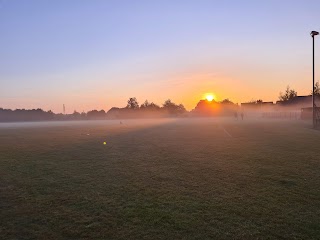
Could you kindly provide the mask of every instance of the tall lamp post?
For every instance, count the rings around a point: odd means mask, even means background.
[[[315,31],[313,31],[309,34],[312,36],[313,42],[313,76],[312,93],[312,112],[313,124],[313,128],[316,128],[316,122],[315,115],[316,117],[315,113],[316,115],[315,108],[315,96],[314,92],[315,88],[314,90],[315,82],[315,71],[314,62],[315,64],[314,55],[314,37],[317,35],[319,35],[319,32]]]

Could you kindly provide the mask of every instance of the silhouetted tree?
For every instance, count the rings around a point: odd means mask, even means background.
[[[152,111],[156,110],[160,110],[160,107],[156,104],[152,102],[150,104],[148,100],[144,100],[146,101],[142,104],[141,103],[140,109],[143,110],[152,110]]]
[[[238,105],[234,103],[227,98],[220,102],[220,106],[221,108],[219,114],[225,116],[229,116],[234,114],[238,109]]]
[[[90,119],[101,119],[106,117],[106,114],[104,110],[96,111],[98,110],[94,110],[87,112],[87,117]]]
[[[74,111],[72,115],[76,117],[81,116],[81,114],[75,110]]]
[[[186,112],[186,111],[185,107],[181,104],[178,105],[174,103],[169,99],[165,101],[163,105],[163,109],[167,111],[170,114],[182,114]]]
[[[129,98],[129,101],[128,99],[126,108],[133,109],[139,109],[139,104],[136,98],[134,96],[133,98]]]
[[[13,110],[0,108],[0,121],[4,122],[21,121],[45,121],[52,120],[54,117],[54,113],[51,111],[46,112],[39,108],[30,110],[20,109]]]
[[[288,85],[284,93],[280,92],[279,99],[281,101],[286,101],[292,99],[297,96],[297,92],[293,89],[290,89],[290,88]]]
[[[320,97],[320,87],[319,82],[316,82],[314,88],[314,93],[315,95],[319,95]],[[312,90],[311,93],[312,95]]]
[[[194,114],[204,116],[210,116],[217,115],[220,109],[220,103],[219,103],[214,100],[210,101],[204,100],[200,100],[197,104],[194,110],[193,111]]]
[[[81,119],[81,114],[75,110],[74,110],[73,114],[71,116],[72,119]]]
[[[145,100],[145,101],[142,105],[141,103],[140,109],[142,109],[146,108],[151,104],[147,101],[149,100]]]
[[[87,116],[87,114],[83,111],[82,110],[81,117],[83,119],[85,119]]]
[[[187,112],[187,111],[184,106],[183,104],[179,104],[177,109],[177,113],[179,114],[183,114],[183,113]]]
[[[220,103],[223,104],[235,104],[227,98],[227,99],[222,100]]]
[[[175,104],[169,99],[167,100],[163,103],[163,108],[169,108],[167,109],[171,108],[175,108],[176,104]]]
[[[148,109],[153,110],[160,110],[160,106],[159,106],[156,104],[152,102],[151,102],[148,107]]]

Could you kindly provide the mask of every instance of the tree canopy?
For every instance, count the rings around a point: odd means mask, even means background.
[[[235,104],[227,98],[223,100],[219,103],[224,104]]]
[[[133,109],[139,109],[139,104],[136,98],[134,96],[133,98],[129,98],[129,101],[128,99],[126,108]]]
[[[320,96],[320,87],[319,82],[316,82],[314,88],[314,94]],[[311,93],[312,95],[312,90]]]
[[[156,104],[152,102],[151,103],[147,100],[145,100],[145,101],[142,105],[141,103],[140,109],[143,110],[159,110],[160,108],[161,107]]]
[[[292,99],[297,96],[297,91],[293,90],[295,89],[290,89],[290,88],[288,85],[284,93],[280,92],[279,99],[281,101],[287,101],[291,99]]]
[[[185,105],[180,104],[178,105],[173,102],[169,99],[167,100],[163,103],[163,109],[167,111],[170,114],[182,114],[186,112],[186,110],[184,106]]]

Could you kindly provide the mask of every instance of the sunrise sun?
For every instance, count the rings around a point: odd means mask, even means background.
[[[209,95],[206,95],[206,100],[211,102],[214,98],[215,97],[211,94],[207,94]]]

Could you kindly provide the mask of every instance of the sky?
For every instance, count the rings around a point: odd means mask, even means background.
[[[167,99],[184,104],[189,111],[208,93],[213,93],[217,101],[227,98],[236,103],[260,99],[267,101],[277,101],[280,91],[284,91],[287,85],[295,89],[300,96],[310,94],[312,87],[312,39],[309,32],[313,30],[320,31],[320,0],[270,0],[266,1],[246,0],[207,0],[135,0],[76,0],[0,0],[0,107],[14,109],[18,108],[51,110],[57,113],[62,112],[62,105],[65,104],[67,113],[71,113],[75,110],[80,112],[95,109],[108,111],[111,107],[124,107],[129,97],[136,97],[141,104],[147,99],[160,105]],[[316,60],[316,80],[319,80],[320,64],[320,37],[315,38]]]

